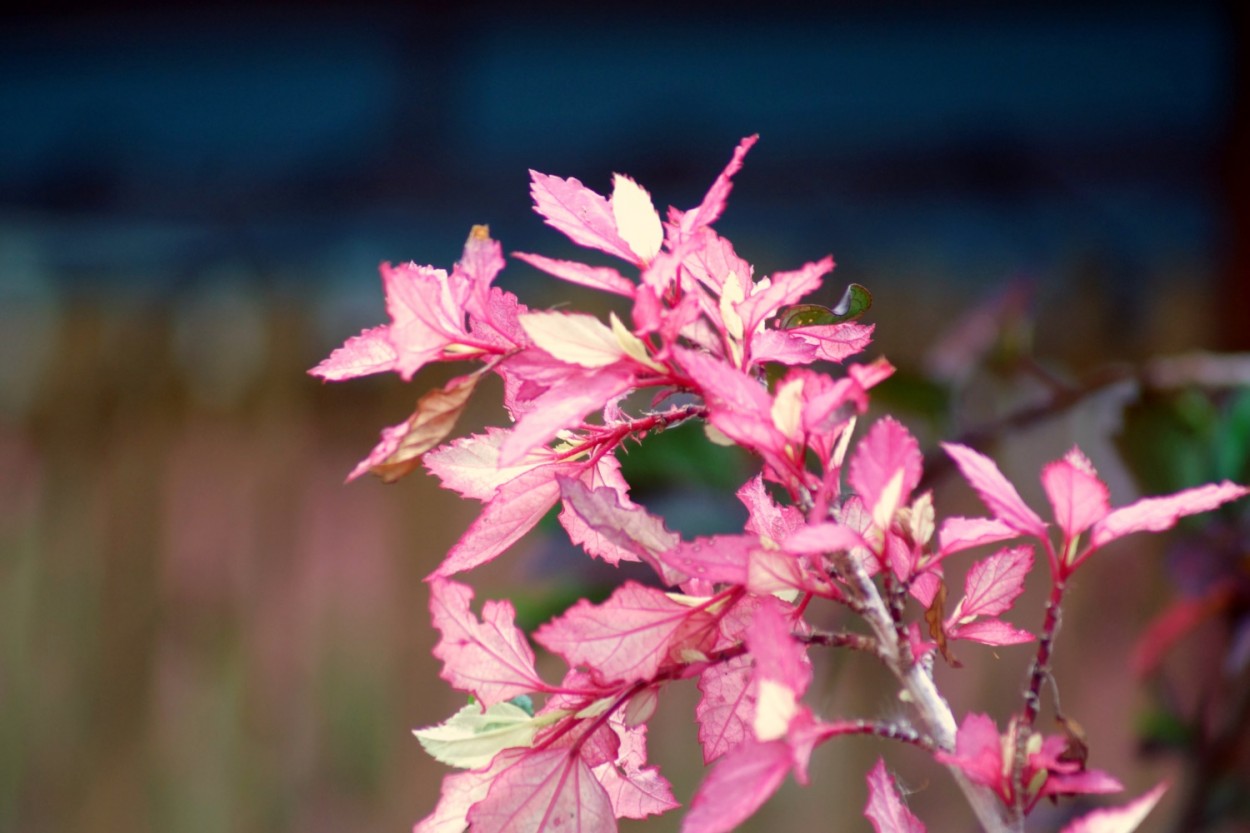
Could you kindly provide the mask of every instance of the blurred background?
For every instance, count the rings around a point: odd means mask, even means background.
[[[742,136],[759,133],[719,228],[763,274],[833,253],[839,264],[824,302],[853,280],[874,292],[875,346],[902,369],[883,397],[923,439],[976,435],[1036,502],[1036,468],[1079,441],[1111,483],[1114,503],[1223,476],[1247,478],[1250,420],[1244,363],[1144,364],[1157,356],[1250,349],[1246,13],[1239,3],[833,2],[815,16],[784,0],[738,14],[641,0],[607,13],[555,4],[224,3],[209,7],[62,2],[0,17],[0,831],[363,831],[407,829],[433,807],[444,768],[427,760],[408,729],[441,721],[463,702],[438,679],[422,580],[474,515],[420,473],[394,486],[342,478],[441,372],[324,386],[304,373],[346,337],[385,319],[376,267],[383,260],[452,265],[472,224],[486,222],[507,251],[573,254],[529,209],[527,168],[577,178],[603,193],[617,170],[638,178],[661,205],[695,206]],[[1151,830],[1246,830],[1246,524],[1233,512],[1157,541],[1130,540],[1078,580],[1059,648],[1064,711],[1087,726],[1094,764],[1116,772],[1135,795],[1165,776],[1176,782]],[[699,433],[676,433],[626,463],[641,498],[689,534],[741,523],[725,497],[753,471],[749,461],[707,450]],[[817,753],[814,790],[787,786],[749,829],[825,829],[832,814],[863,830],[864,773],[883,745],[850,740]],[[511,596],[532,625],[605,577],[568,568],[558,535],[537,534],[474,579],[481,598]],[[958,701],[1006,720],[1024,675],[1026,653],[965,649],[965,670],[940,672]],[[656,716],[655,755],[685,802],[702,776],[687,689]],[[885,750],[931,830],[967,829],[948,777],[912,749]],[[824,714],[895,715],[872,667],[831,662],[811,700]],[[567,302],[574,293],[513,262],[501,282],[536,306]],[[949,513],[980,513],[967,490],[935,468],[931,484]],[[1187,625],[1162,626],[1155,657],[1130,663],[1142,627],[1169,609]],[[464,430],[502,420],[495,391],[481,394]],[[1043,587],[1031,585],[1016,623],[1035,627]],[[677,830],[679,815],[622,829]]]

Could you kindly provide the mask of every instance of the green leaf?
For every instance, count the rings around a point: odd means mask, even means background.
[[[847,288],[841,300],[832,309],[833,314],[838,317],[837,323],[844,321],[852,321],[858,319],[872,306],[872,295],[864,286],[852,282]]]
[[[511,702],[502,702],[493,705],[483,713],[474,703],[467,705],[442,724],[415,730],[414,734],[428,753],[437,760],[448,765],[471,770],[486,765],[503,749],[530,746],[539,729],[558,720],[565,713],[555,712],[536,717],[524,708]]]
[[[799,304],[786,307],[781,310],[777,319],[777,328],[782,329],[791,329],[799,327],[836,324],[858,319],[870,308],[872,301],[871,293],[861,285],[853,283],[848,286],[841,299],[834,307],[830,308],[817,304]]]

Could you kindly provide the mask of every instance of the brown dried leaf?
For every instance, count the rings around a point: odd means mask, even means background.
[[[956,668],[962,667],[962,663],[955,657],[950,647],[944,625],[945,614],[944,610],[947,593],[947,589],[944,581],[939,580],[938,588],[929,607],[925,610],[924,618],[929,627],[929,636],[934,639],[941,654],[949,665]]]
[[[483,375],[482,370],[450,380],[444,387],[429,391],[420,398],[414,412],[408,421],[406,432],[393,451],[381,461],[370,467],[370,471],[387,483],[394,483],[418,467],[422,455],[435,447],[449,435],[463,412],[473,391]]]

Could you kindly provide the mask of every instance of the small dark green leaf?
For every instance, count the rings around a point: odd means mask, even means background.
[[[855,320],[861,316],[871,307],[872,299],[871,293],[863,286],[852,282],[847,288],[841,300],[833,307],[832,312],[837,318],[838,322]]]
[[[870,308],[872,301],[871,293],[861,285],[852,283],[847,288],[839,303],[831,308],[816,304],[799,304],[786,307],[781,310],[777,319],[777,328],[782,329],[791,329],[799,327],[836,324],[858,319]]]
[[[834,312],[829,308],[816,304],[800,304],[786,307],[780,311],[777,325],[779,329],[792,329],[798,327],[833,324],[837,323],[838,319]]]

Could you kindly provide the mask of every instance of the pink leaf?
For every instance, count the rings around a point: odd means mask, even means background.
[[[588,523],[572,506],[562,483],[563,507],[558,519],[569,536],[570,542],[581,547],[590,555],[615,566],[622,561],[636,562],[642,559],[633,545],[623,545],[617,535],[603,533]],[[605,493],[591,500],[603,500],[605,504],[625,511],[642,510],[630,501],[628,494],[629,485],[620,474],[619,463],[614,455],[606,455],[579,476],[578,481],[588,490],[604,489]]]
[[[308,373],[330,381],[338,381],[388,371],[395,369],[397,354],[388,337],[389,326],[384,325],[363,331],[360,335],[350,338]]]
[[[935,757],[939,762],[962,769],[969,779],[978,784],[996,789],[1000,788],[1004,779],[1002,755],[1002,744],[998,730],[993,720],[985,714],[967,714],[956,733],[956,747],[954,753],[936,752]]]
[[[965,478],[978,494],[994,516],[1019,532],[1041,538],[1045,536],[1045,525],[1037,514],[1025,504],[1015,489],[990,458],[965,446],[952,443],[942,443],[943,447],[954,460]]]
[[[1091,549],[1102,546],[1111,541],[1128,534],[1141,531],[1155,532],[1170,529],[1181,517],[1212,510],[1223,504],[1240,498],[1250,493],[1250,489],[1224,480],[1219,484],[1210,484],[1182,491],[1169,496],[1146,498],[1124,507],[1112,511],[1094,525],[1091,536]]]
[[[745,634],[746,644],[754,660],[756,679],[779,682],[798,696],[802,696],[811,682],[812,670],[805,646],[793,637],[790,622],[784,614],[781,601],[771,597],[767,597],[762,600],[753,617],[751,626]]]
[[[721,582],[741,585],[747,582],[748,564],[752,551],[761,545],[755,536],[741,535],[717,535],[697,538],[689,542],[680,542],[671,549],[659,555],[659,559],[665,564],[689,577],[712,582]]]
[[[698,351],[679,349],[676,354],[679,363],[683,369],[702,389],[706,399],[728,410],[738,412],[742,420],[756,420],[771,413],[772,399],[765,388],[757,379],[717,358]]]
[[[445,664],[440,675],[456,689],[472,693],[485,708],[519,695],[546,690],[546,686],[536,672],[534,655],[525,637],[514,625],[515,610],[509,602],[486,601],[480,622],[469,608],[474,593],[468,586],[437,577],[431,581],[431,612],[434,625],[442,635],[432,654]]]
[[[1094,467],[1078,448],[1073,447],[1062,459],[1046,465],[1042,470],[1041,479],[1053,509],[1055,520],[1063,531],[1067,541],[1073,539],[1110,512],[1108,488],[1098,477]]]
[[[465,310],[473,285],[462,275],[448,276],[445,270],[410,263],[394,266],[384,263],[381,268],[386,296],[386,302],[392,321],[388,329],[388,336],[397,354],[395,369],[407,382],[424,365],[441,357],[443,350],[452,344],[469,340],[465,328]]]
[[[758,135],[752,135],[741,140],[727,166],[717,178],[698,207],[686,212],[670,212],[670,221],[677,225],[685,236],[699,228],[709,226],[717,220],[723,211],[729,194],[732,188],[732,178],[741,168],[745,155],[758,139]]]
[[[752,659],[745,654],[706,668],[700,676],[698,686],[702,696],[696,709],[696,715],[699,725],[698,737],[702,747],[704,763],[710,763],[750,738],[756,699],[751,689],[752,673]]]
[[[583,483],[571,478],[560,478],[559,485],[566,510],[577,516],[587,529],[596,534],[602,541],[645,561],[655,567],[668,584],[677,584],[683,577],[666,569],[657,558],[659,554],[677,545],[680,540],[679,536],[665,527],[662,520],[647,513],[644,508],[633,504],[623,505],[620,493],[612,487],[589,488]]]
[[[812,674],[805,647],[792,637],[790,625],[781,610],[780,601],[767,596],[758,607],[745,637],[748,650],[753,658],[757,698],[752,728],[758,740],[770,740],[787,737],[792,723],[806,709],[797,702],[810,684]]]
[[[607,833],[616,831],[617,827],[609,797],[580,756],[568,749],[548,749],[530,753],[495,778],[486,796],[469,810],[467,817],[471,829],[485,830],[494,833]]]
[[[737,496],[747,509],[749,514],[749,518],[745,530],[777,543],[804,523],[803,514],[794,506],[783,506],[775,502],[768,493],[764,485],[762,476],[757,474],[737,491]]]
[[[576,178],[564,179],[531,171],[531,194],[534,200],[536,212],[542,216],[548,224],[565,234],[575,243],[614,255],[632,263],[643,264],[618,232],[615,218],[608,200],[587,188]]]
[[[774,273],[770,278],[768,285],[756,284],[750,295],[736,305],[746,333],[754,333],[765,320],[775,315],[780,307],[797,301],[820,286],[822,277],[833,269],[834,263],[831,257],[827,256],[819,261],[805,264],[798,270]],[[747,276],[739,276],[742,281]]]
[[[866,325],[853,322],[845,322],[837,324],[800,327],[786,330],[766,329],[756,333],[751,340],[751,357],[754,362],[777,361],[786,364],[806,364],[819,360],[841,363],[846,359],[863,351],[871,342],[874,325]]]
[[[529,753],[529,749],[508,749],[498,754],[486,768],[447,775],[442,782],[440,799],[433,813],[414,826],[413,833],[464,833],[468,824],[467,816],[471,807],[486,797],[491,785],[496,777]]]
[[[894,781],[887,772],[883,759],[879,758],[877,763],[867,777],[869,797],[864,813],[877,833],[925,833],[926,828],[919,820],[901,801]]]
[[[749,739],[721,759],[706,777],[692,800],[691,810],[682,822],[682,833],[725,833],[732,830],[749,817],[774,794],[792,768],[792,753],[784,740],[777,740],[763,743]]]
[[[988,518],[949,517],[944,521],[939,532],[939,548],[942,557],[973,547],[999,542],[1008,539],[1018,537],[1019,533],[1013,528],[1000,520]]]
[[[1074,821],[1063,828],[1062,833],[1132,833],[1153,809],[1167,788],[1167,783],[1161,783],[1153,789],[1131,802],[1120,807],[1096,810]]]
[[[847,526],[831,522],[823,522],[802,527],[780,542],[783,550],[790,553],[815,555],[852,550],[856,548],[867,548],[867,544],[859,533]]]
[[[947,628],[949,638],[973,641],[984,644],[1000,646],[1010,645],[1033,641],[1035,637],[1029,632],[1019,629],[997,618],[983,618],[964,625],[954,625]]]
[[[555,479],[557,474],[574,474],[582,464],[548,464],[531,469],[498,488],[479,516],[448,553],[444,561],[432,575],[445,577],[467,570],[494,559],[534,527],[555,504],[559,496],[559,486]]]
[[[455,491],[464,497],[484,501],[489,500],[499,487],[525,472],[552,461],[552,455],[544,449],[537,449],[513,466],[499,467],[499,451],[510,432],[504,429],[489,427],[485,434],[460,438],[428,453],[423,457],[424,466],[442,481],[443,487]]]
[[[513,465],[536,447],[552,439],[559,431],[576,427],[589,413],[603,408],[608,401],[628,390],[632,381],[632,374],[626,369],[617,367],[570,374],[563,383],[548,390],[533,401],[530,409],[522,416],[501,448],[500,462],[505,465]]]
[[[1003,550],[975,564],[969,569],[965,582],[965,595],[950,616],[950,621],[956,624],[980,616],[995,616],[1010,609],[1016,598],[1024,591],[1023,583],[1033,563],[1032,547],[1023,546]]]
[[[610,724],[620,737],[620,752],[616,761],[605,763],[593,768],[593,772],[609,796],[615,816],[638,819],[663,813],[680,805],[674,798],[669,784],[654,766],[646,766],[646,725],[627,728],[614,720]]]
[[[615,268],[594,266],[578,262],[554,259],[535,254],[521,253],[517,252],[513,256],[545,272],[568,282],[609,292],[626,297],[633,297],[638,286],[620,274]]]
[[[856,448],[849,465],[848,481],[860,496],[867,508],[875,513],[875,508],[895,479],[900,477],[900,482],[893,487],[898,490],[889,496],[895,508],[904,505],[921,478],[923,460],[918,443],[908,430],[890,416],[877,421]]]
[[[710,650],[716,636],[716,620],[704,610],[676,602],[661,591],[630,581],[618,588],[606,602],[597,606],[583,599],[557,619],[542,626],[534,635],[535,640],[573,665],[585,665],[598,680],[605,682],[629,682],[653,679],[661,666],[681,659],[689,653]]]

